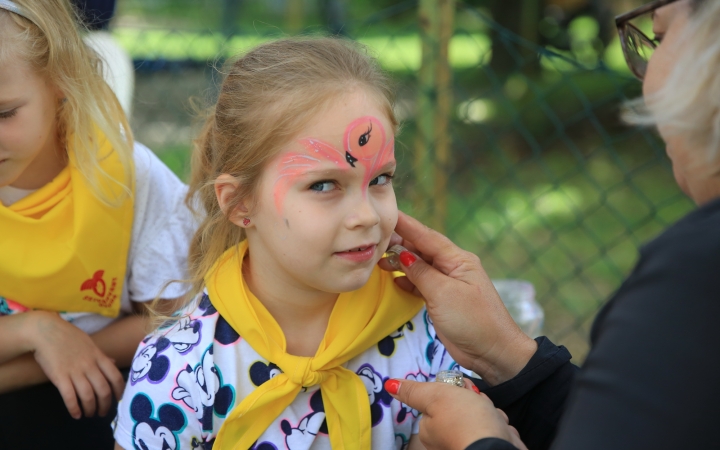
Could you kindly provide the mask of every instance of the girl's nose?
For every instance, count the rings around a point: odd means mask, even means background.
[[[363,196],[364,198],[357,202],[353,208],[350,211],[347,217],[346,222],[348,228],[352,229],[360,227],[367,228],[377,225],[380,221],[380,217],[375,207],[367,196]]]

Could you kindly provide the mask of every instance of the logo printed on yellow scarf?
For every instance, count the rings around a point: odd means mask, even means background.
[[[87,301],[95,302],[102,307],[111,307],[117,298],[115,293],[117,286],[117,277],[112,277],[109,292],[106,283],[103,278],[104,270],[99,270],[94,273],[92,278],[83,282],[81,286],[81,291],[91,290],[96,296],[86,295],[82,298]]]

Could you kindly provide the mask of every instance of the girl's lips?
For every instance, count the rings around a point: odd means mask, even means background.
[[[333,253],[338,257],[354,262],[364,262],[368,261],[372,259],[376,251],[377,245],[373,245],[368,247],[361,251],[349,251],[339,252]]]

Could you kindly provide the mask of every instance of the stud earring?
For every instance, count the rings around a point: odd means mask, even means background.
[[[250,219],[248,218],[244,218],[242,221],[243,226],[248,226],[250,223]]]

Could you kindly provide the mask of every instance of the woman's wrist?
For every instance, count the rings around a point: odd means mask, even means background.
[[[483,380],[491,386],[495,386],[514,378],[528,363],[537,350],[537,342],[523,333],[511,340],[504,346],[496,346],[496,350],[475,363],[471,369],[483,378]]]

